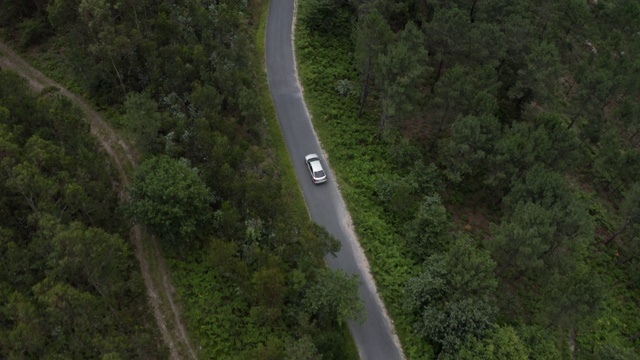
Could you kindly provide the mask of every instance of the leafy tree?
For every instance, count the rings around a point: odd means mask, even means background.
[[[3,306],[1,312],[4,318],[13,325],[7,330],[5,325],[0,332],[3,338],[2,345],[2,353],[9,357],[18,357],[22,356],[37,357],[43,354],[47,339],[47,329],[44,325],[42,319],[42,313],[33,300],[18,292],[14,292],[2,299]]]
[[[621,204],[620,212],[622,219],[621,224],[615,232],[607,239],[606,244],[608,244],[615,240],[617,237],[628,229],[636,226],[640,224],[640,182],[634,184],[623,194],[624,198]]]
[[[492,304],[497,282],[493,273],[495,265],[486,251],[478,249],[467,236],[458,235],[445,253],[440,253],[430,256],[424,263],[424,270],[417,276],[408,281],[405,290],[407,309],[417,318],[416,329],[420,334],[441,344],[445,353],[455,353],[466,340],[467,336],[482,336],[493,322],[496,310]]]
[[[471,239],[464,235],[458,234],[453,240],[447,251],[443,253],[437,253],[427,258],[423,264],[424,269],[419,275],[410,279],[406,286],[407,306],[413,313],[419,313],[424,307],[434,303],[453,300],[460,300],[468,298],[480,299],[491,303],[497,284],[494,272],[495,264],[486,250],[478,249]]]
[[[498,284],[494,274],[496,264],[491,258],[489,252],[483,249],[478,248],[471,238],[465,235],[458,234],[453,240],[448,249],[445,256],[445,262],[447,270],[447,280],[448,298],[451,300],[459,300],[468,298],[481,299],[491,304],[493,298]]]
[[[67,283],[45,280],[34,287],[34,293],[44,312],[43,317],[47,324],[47,328],[55,331],[53,337],[58,340],[49,345],[48,351],[71,357],[96,357],[98,353],[97,339],[93,338],[96,323],[101,324],[99,317],[103,315],[99,298],[85,291],[78,289]]]
[[[537,313],[537,323],[548,326],[555,325],[565,328],[571,328],[581,324],[588,323],[590,319],[595,319],[601,311],[603,303],[602,281],[597,273],[582,264],[576,268],[565,272],[557,271],[549,277],[541,287],[542,299],[540,306],[542,310]]]
[[[387,211],[396,218],[400,219],[400,221],[411,218],[415,212],[418,204],[417,197],[413,187],[409,179],[396,174],[391,175],[393,176],[383,177],[377,183],[376,190],[379,200]]]
[[[117,85],[107,76],[103,77],[104,85],[111,85],[103,94],[108,97],[114,95],[106,92],[119,85],[121,92],[120,96],[126,96],[127,90],[124,81],[123,69],[119,60],[126,57],[124,53],[133,47],[130,41],[132,37],[126,37],[117,32],[118,28],[112,15],[112,8],[107,0],[81,0],[78,6],[79,19],[84,22],[90,31],[91,37],[93,41],[89,48],[90,53],[106,64],[104,71],[113,71],[117,80]]]
[[[318,351],[311,339],[311,338],[304,336],[299,339],[287,341],[286,345],[285,356],[285,360],[322,360],[322,355]]]
[[[499,67],[501,62],[506,56],[507,47],[506,46],[507,42],[506,35],[500,29],[499,25],[482,22],[474,22],[471,26],[469,34],[468,47],[464,59],[458,59],[458,61],[470,63],[468,67],[481,66],[489,66],[495,69]],[[476,1],[477,5],[483,2]]]
[[[317,317],[322,325],[326,326],[334,322],[341,324],[346,320],[351,320],[364,321],[364,305],[358,294],[358,289],[360,281],[356,275],[347,275],[344,271],[340,270],[335,271],[323,268],[317,271],[315,280],[306,290],[302,303],[306,312]]]
[[[597,311],[601,295],[596,277],[592,275],[586,275],[582,269],[587,247],[594,235],[594,222],[584,205],[567,185],[565,179],[560,175],[538,166],[533,168],[522,181],[515,184],[512,191],[504,200],[505,214],[499,227],[494,226],[492,237],[486,241],[498,265],[498,274],[502,278],[505,291],[501,292],[501,302],[503,310],[514,314],[528,308],[537,307],[548,309],[550,313],[543,315],[545,311],[536,311],[543,317],[537,320],[544,325],[561,324]],[[558,294],[552,304],[545,303],[555,296],[551,294]],[[535,293],[529,290],[537,287]]]
[[[546,243],[553,239],[555,228],[553,221],[553,214],[538,204],[530,203],[519,203],[508,217],[503,220],[500,226],[494,228],[494,234],[489,243],[489,247],[500,265],[500,275],[516,280],[525,274],[533,272],[537,273],[546,269],[543,255],[552,248]],[[531,277],[536,277],[532,273]]]
[[[545,164],[551,168],[560,171],[573,169],[581,159],[579,147],[574,135],[564,127],[564,121],[561,117],[551,114],[539,114],[529,121],[525,122],[514,122],[510,128],[505,129],[502,137],[497,140],[494,151],[487,161],[489,168],[485,182],[500,193],[506,190],[513,181],[521,177],[533,167],[538,164]]]
[[[623,268],[625,271],[628,286],[633,289],[637,289],[640,282],[640,244],[640,185],[636,183],[623,193],[624,197],[620,208],[621,223],[614,234],[609,237],[606,244],[617,244],[619,249],[617,255],[616,266]]]
[[[455,355],[444,356],[443,359],[478,360],[529,360],[526,344],[519,338],[517,333],[513,328],[508,326],[502,327],[495,325],[483,339],[474,338],[470,338]]]
[[[122,293],[130,272],[131,256],[128,246],[119,236],[109,234],[99,228],[88,228],[79,223],[75,222],[67,226],[61,226],[55,230],[56,234],[51,241],[51,252],[47,262],[49,266],[48,277],[72,284],[79,289],[92,292],[106,298],[112,297]]]
[[[594,354],[588,354],[584,356],[584,359],[591,360],[601,359],[620,360],[636,360],[640,359],[640,357],[634,349],[632,348],[610,343],[602,344],[598,345],[593,353]]]
[[[449,230],[450,224],[446,209],[442,203],[441,198],[437,195],[433,195],[424,198],[413,220],[409,223],[407,231],[407,244],[409,248],[419,261],[424,259],[431,254],[436,253],[445,249],[449,239]]]
[[[47,19],[54,29],[58,30],[70,27],[76,22],[77,22],[79,13],[78,8],[79,1],[75,0],[55,0],[48,3],[46,9],[47,15]]]
[[[424,270],[417,275],[409,279],[405,287],[405,307],[412,313],[418,317],[420,317],[425,308],[434,304],[440,304],[447,299],[448,292],[451,290],[448,285],[447,280],[447,270],[445,257],[441,254],[431,255],[423,264]]]
[[[565,180],[560,174],[548,170],[541,166],[537,166],[528,172],[525,178],[514,185],[510,194],[504,199],[505,215],[499,228],[495,228],[494,234],[489,242],[489,246],[500,266],[500,271],[502,275],[516,280],[525,275],[531,279],[540,279],[540,273],[554,269],[564,269],[582,259],[588,243],[593,236],[594,228],[593,220],[582,203],[567,185]]]
[[[198,175],[197,170],[189,167],[185,161],[177,160],[164,156],[158,156],[150,159],[142,163],[135,172],[130,189],[131,200],[128,209],[136,222],[147,226],[157,235],[176,245],[187,243],[196,237],[197,231],[201,233],[207,228],[206,222],[210,217],[210,206],[214,196]]]
[[[494,321],[496,309],[483,301],[472,299],[464,299],[466,300],[454,301],[445,303],[442,307],[430,306],[426,307],[417,326],[417,331],[422,335],[439,343],[442,347],[442,351],[446,353],[454,353],[466,342],[469,337],[483,337],[490,329]]]
[[[526,348],[528,352],[528,358],[532,360],[548,360],[561,358],[561,354],[556,335],[553,330],[546,326],[522,325],[517,328],[519,338],[526,344]]]
[[[623,139],[618,129],[610,128],[601,135],[598,153],[593,164],[595,168],[597,175],[602,178],[603,186],[609,190],[618,193],[625,185],[634,183],[640,176],[640,166],[638,163],[640,160],[640,150],[633,148],[628,148]]]

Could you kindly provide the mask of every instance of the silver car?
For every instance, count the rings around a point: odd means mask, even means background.
[[[325,172],[322,167],[319,157],[315,154],[310,154],[305,157],[305,161],[312,178],[312,181],[316,184],[323,183],[327,181],[327,177]]]

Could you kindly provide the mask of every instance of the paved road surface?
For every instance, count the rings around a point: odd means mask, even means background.
[[[328,165],[322,161],[329,178],[327,183],[316,186],[312,183],[304,162],[304,155],[311,153],[323,154],[311,124],[297,79],[292,46],[292,25],[294,13],[294,0],[271,0],[266,31],[266,63],[270,88],[276,111],[289,153],[308,208],[313,220],[324,227],[342,243],[342,247],[336,258],[330,255],[326,259],[329,267],[344,269],[347,273],[359,275],[363,283],[358,292],[365,303],[367,320],[364,324],[350,323],[350,329],[356,343],[361,358],[368,360],[391,360],[404,358],[397,338],[375,289],[375,285],[369,272],[367,262],[350,225],[350,218]]]

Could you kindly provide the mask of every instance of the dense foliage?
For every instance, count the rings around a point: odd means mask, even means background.
[[[178,248],[187,244],[195,237],[198,229],[203,227],[209,219],[208,207],[213,200],[213,196],[197,173],[196,169],[192,169],[183,161],[175,160],[167,156],[158,156],[147,160],[138,167],[129,193],[131,202],[129,210],[136,222],[143,224],[151,230]]]
[[[105,154],[101,153],[80,111],[63,98],[46,92],[38,98],[29,92],[25,81],[13,73],[0,70],[0,358],[163,358],[167,355],[160,342],[154,319],[149,316],[143,284],[129,244],[122,238],[124,219],[118,215],[116,194]]]
[[[640,5],[635,1],[529,1],[301,0],[296,38],[300,73],[319,134],[337,172],[373,270],[409,358],[551,359],[638,358],[640,343],[638,263],[640,223],[638,193],[640,178],[640,87],[637,82],[640,20]]]
[[[336,250],[336,240],[310,222],[290,168],[282,165],[288,160],[279,133],[271,130],[275,118],[263,101],[262,62],[254,46],[256,31],[264,5],[261,1],[211,0],[168,1],[160,0],[48,0],[20,3],[4,0],[0,2],[0,26],[4,26],[6,36],[24,49],[34,50],[37,62],[61,82],[84,94],[111,116],[115,124],[128,131],[144,159],[132,178],[130,203],[122,209],[162,241],[189,327],[202,358],[223,359],[318,359],[343,359],[358,356],[346,335],[345,317],[357,318],[361,307],[355,295],[358,284],[353,278],[324,269],[324,253]],[[339,287],[341,296],[330,296]]]

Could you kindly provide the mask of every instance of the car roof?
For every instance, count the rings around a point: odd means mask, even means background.
[[[319,160],[320,159],[315,159],[309,162],[314,172],[321,171],[323,171],[323,169]]]
[[[315,159],[319,160],[319,158],[317,154],[313,153],[311,154],[309,154],[305,156],[305,160],[308,161]]]

